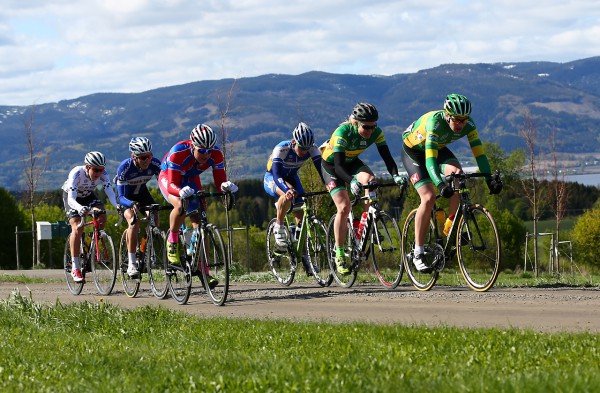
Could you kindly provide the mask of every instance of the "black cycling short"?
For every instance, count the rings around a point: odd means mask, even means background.
[[[403,143],[403,148],[402,161],[405,169],[411,182],[414,186],[417,189],[426,184],[432,184],[432,181],[427,170],[425,160],[425,152],[408,147],[407,145]],[[438,155],[437,162],[442,174],[445,164],[451,164],[460,167],[459,161],[447,147],[444,147],[438,150]]]
[[[335,169],[334,165],[322,159],[322,167],[321,172],[322,172],[326,187],[332,197],[334,195],[339,191],[347,189],[347,185],[345,181],[339,178],[335,173]],[[373,174],[369,167],[359,159],[356,159],[352,162],[344,166],[344,168],[348,174],[355,175],[360,172],[364,171]]]

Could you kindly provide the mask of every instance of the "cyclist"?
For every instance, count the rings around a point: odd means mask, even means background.
[[[191,130],[190,139],[181,141],[174,145],[162,160],[158,183],[162,194],[173,207],[170,216],[170,230],[168,241],[167,257],[170,264],[180,264],[178,241],[179,229],[184,222],[188,212],[199,209],[202,215],[196,213],[189,216],[195,231],[202,220],[206,219],[205,200],[200,208],[197,200],[190,198],[187,209],[180,214],[183,199],[202,189],[200,174],[209,168],[212,168],[214,182],[217,187],[224,192],[236,192],[238,187],[226,179],[224,155],[216,144],[217,138],[214,132],[208,125],[199,124]],[[219,284],[214,277],[209,277],[209,286],[213,287]]]
[[[314,137],[313,132],[307,124],[300,122],[292,132],[293,139],[282,141],[276,145],[267,163],[267,169],[264,176],[264,189],[269,195],[278,199],[276,203],[276,223],[274,230],[276,244],[280,247],[287,247],[288,241],[283,225],[285,216],[294,198],[305,192],[297,172],[310,157],[323,182],[323,176],[321,172],[321,155],[319,149],[314,143]],[[303,256],[303,265],[307,275],[312,275],[307,258]],[[302,211],[294,212],[296,224],[300,223],[303,215]],[[315,271],[319,271],[318,267],[314,266]]]
[[[424,272],[430,270],[423,261],[424,248],[423,244],[431,212],[436,199],[436,195],[433,185],[437,187],[443,197],[449,198],[449,211],[454,212],[458,208],[459,196],[454,194],[452,185],[446,184],[441,174],[462,173],[462,168],[456,157],[446,146],[451,143],[466,136],[481,173],[487,173],[486,180],[490,193],[495,194],[499,193],[503,187],[501,181],[492,181],[490,165],[486,156],[474,122],[470,117],[472,106],[468,98],[460,94],[448,94],[445,99],[442,110],[431,111],[423,115],[409,126],[403,133],[403,143],[402,160],[411,182],[420,196],[420,201],[415,220],[415,248],[413,252],[413,262],[417,270]],[[450,214],[446,221],[444,231],[446,235],[450,229],[455,214]]]
[[[347,188],[348,183],[352,192],[356,197],[363,192],[363,185],[375,180],[373,172],[358,156],[371,145],[375,143],[379,153],[395,182],[399,184],[403,182],[403,177],[398,174],[398,169],[387,144],[382,129],[377,125],[378,111],[372,104],[363,102],[356,104],[348,120],[340,125],[333,133],[330,139],[322,145],[322,171],[326,186],[337,208],[337,212],[334,224],[335,250],[335,259],[338,273],[346,275],[350,273],[349,263],[347,264],[344,257],[344,240],[347,234],[347,218],[351,208],[351,204]],[[365,204],[365,212],[369,205]]]
[[[84,165],[74,167],[70,172],[67,179],[62,187],[63,193],[63,202],[69,223],[71,225],[70,248],[72,259],[72,265],[71,274],[75,282],[83,282],[83,277],[81,271],[80,256],[80,251],[81,238],[83,234],[83,227],[78,227],[84,215],[88,213],[90,207],[94,210],[104,210],[104,203],[98,199],[94,192],[98,185],[102,187],[111,204],[116,207],[117,203],[115,193],[106,171],[106,161],[105,157],[101,152],[95,151],[91,151],[86,154],[84,160]],[[103,214],[98,217],[99,227],[103,229],[106,222],[106,214]]]
[[[138,268],[140,255],[136,255],[136,249],[138,242],[138,235],[140,222],[136,220],[132,225],[131,223],[138,212],[139,206],[147,206],[155,203],[146,185],[154,176],[159,177],[161,161],[152,155],[152,145],[149,139],[145,137],[133,137],[129,143],[129,150],[132,156],[122,161],[119,166],[114,181],[116,185],[118,196],[117,200],[129,225],[127,231],[128,265],[127,273],[131,278],[135,278],[139,276]],[[155,212],[155,222],[158,222],[158,214]],[[143,247],[139,252],[144,252]]]

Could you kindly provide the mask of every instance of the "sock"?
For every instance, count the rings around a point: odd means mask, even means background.
[[[80,263],[80,258],[78,257],[73,257],[72,260],[72,269],[79,269],[81,268]]]
[[[179,231],[170,231],[169,234],[168,241],[171,243],[178,243],[178,239]]]
[[[419,246],[415,245],[414,250],[414,255],[424,254],[424,247],[423,245]]]
[[[128,252],[128,254],[129,266],[133,266],[136,260],[136,253],[134,252],[132,253]]]
[[[344,257],[344,247],[342,246],[337,246],[336,244],[336,257]]]

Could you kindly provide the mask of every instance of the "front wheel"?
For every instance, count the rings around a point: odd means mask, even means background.
[[[374,269],[380,282],[388,289],[393,289],[398,286],[402,278],[404,271],[404,265],[402,262],[402,237],[397,223],[395,219],[385,212],[380,212],[375,219],[375,224],[370,234],[370,242],[372,261]]]
[[[165,267],[167,263],[165,242],[166,242],[165,234],[156,227],[151,228],[151,235],[148,239],[146,254],[146,265],[149,277],[152,294],[159,299],[163,299],[167,296],[169,287],[165,273]]]
[[[266,246],[267,258],[271,272],[280,284],[288,287],[293,281],[295,276],[296,264],[295,255],[291,241],[291,237],[287,226],[284,226],[286,233],[287,231],[288,246],[278,246],[276,243],[274,230],[276,222],[276,219],[272,219],[269,224],[266,236]]]
[[[116,282],[117,266],[116,254],[113,241],[109,234],[101,230],[97,232],[97,250],[95,240],[92,237],[91,254],[91,263],[95,285],[100,295],[109,296]]]
[[[307,220],[307,232],[305,248],[307,251],[308,264],[312,274],[318,284],[323,287],[327,287],[333,282],[333,275],[330,269],[327,247],[327,230],[324,223],[316,218]]]
[[[131,298],[135,297],[138,293],[140,286],[140,278],[134,279],[129,277],[127,273],[128,265],[129,261],[128,261],[127,230],[124,230],[121,238],[119,256],[119,263],[121,279],[123,286],[125,292],[127,296]],[[140,271],[140,277],[143,272]]]
[[[480,205],[476,204],[469,207],[466,213],[462,215],[458,224],[457,241],[457,250],[458,262],[463,276],[470,288],[479,292],[487,291],[494,285],[499,273],[501,257],[501,244],[496,225],[489,211]]]
[[[72,258],[70,244],[70,238],[73,234],[69,234],[67,237],[64,249],[63,262],[66,281],[70,292],[74,295],[79,295],[82,291],[85,282],[75,282],[71,274],[72,266]]]
[[[220,306],[224,304],[227,298],[229,283],[229,262],[222,237],[218,229],[213,224],[208,224],[205,229],[201,229],[204,233],[202,237],[206,241],[200,242],[199,249],[199,270],[201,268],[203,285],[207,290],[207,292],[213,304]]]
[[[413,209],[408,215],[405,222],[402,233],[402,244],[403,262],[409,279],[415,288],[421,291],[429,291],[435,284],[439,275],[439,270],[433,268],[439,260],[439,258],[444,258],[443,248],[437,244],[433,222],[429,221],[429,230],[426,232],[424,242],[425,254],[425,264],[431,268],[427,271],[419,272],[416,268],[413,262],[415,239],[415,221],[417,209]]]
[[[347,233],[343,243],[344,251],[344,259],[346,264],[351,266],[350,274],[344,275],[337,272],[336,257],[336,247],[334,231],[334,226],[336,215],[335,213],[330,220],[327,229],[327,244],[329,255],[329,262],[332,275],[335,280],[341,287],[350,288],[355,282],[357,277],[359,265],[360,251],[355,241],[354,230],[349,220],[346,220]]]

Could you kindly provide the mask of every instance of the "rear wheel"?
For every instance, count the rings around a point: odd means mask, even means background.
[[[178,304],[186,304],[189,299],[191,292],[192,281],[191,268],[186,259],[185,243],[180,231],[178,247],[180,258],[178,264],[173,264],[168,261],[168,259],[165,259],[165,272],[167,279],[169,290],[171,295]],[[165,238],[165,245],[167,241]]]
[[[393,289],[398,286],[402,278],[404,271],[404,265],[402,262],[402,237],[396,221],[391,216],[384,212],[379,212],[375,219],[375,225],[370,234],[370,252],[372,259],[374,269],[381,283],[388,289]]]
[[[407,274],[414,287],[421,291],[426,291],[432,288],[437,280],[440,271],[432,268],[424,272],[419,272],[416,268],[413,262],[413,255],[415,243],[415,221],[417,209],[413,209],[407,217],[402,232],[403,236],[402,240],[403,260]],[[443,257],[443,248],[437,244],[436,240],[434,224],[430,221],[429,230],[426,232],[424,244],[425,250],[425,264],[428,266],[433,266],[437,258]]]
[[[341,274],[337,272],[337,267],[335,259],[336,255],[336,249],[334,231],[334,225],[336,214],[334,214],[330,220],[327,229],[327,241],[329,256],[329,262],[332,275],[336,282],[342,287],[349,288],[355,283],[357,277],[358,269],[357,261],[360,257],[358,247],[355,246],[355,240],[354,230],[348,219],[346,223],[347,229],[346,239],[344,241],[344,258],[346,265],[351,267],[350,273],[346,275]]]
[[[123,286],[125,292],[128,297],[132,298],[136,296],[139,290],[140,284],[140,278],[134,279],[130,278],[127,273],[128,265],[128,259],[127,234],[127,230],[128,229],[124,230],[121,238],[119,256],[119,261],[120,273]]]
[[[217,228],[212,224],[208,224],[204,230],[203,228],[205,242],[200,242],[199,253],[199,268],[201,268],[203,284],[206,289],[209,296],[214,304],[220,306],[224,304],[227,298],[229,283],[229,266],[228,259],[221,234]]]
[[[466,214],[462,216],[458,224],[457,246],[457,253],[459,265],[463,276],[471,289],[479,292],[488,291],[494,284],[499,274],[501,255],[501,248],[500,241],[496,225],[489,211],[480,205],[472,205],[468,210]]]
[[[293,282],[296,268],[296,262],[292,244],[291,243],[291,238],[288,227],[284,226],[286,233],[287,231],[288,246],[278,246],[276,243],[274,229],[276,223],[276,219],[272,219],[268,226],[266,238],[266,249],[269,265],[271,272],[281,285],[288,286]]]
[[[97,289],[100,294],[106,296],[110,294],[115,285],[117,272],[117,264],[115,248],[111,237],[105,231],[101,230],[97,232],[98,238],[97,246],[98,248],[96,251],[96,245],[93,238],[92,239],[91,250],[91,262],[94,280]]]
[[[155,227],[151,229],[151,238],[149,236],[146,251],[146,265],[148,272],[151,289],[154,296],[160,299],[164,299],[167,296],[169,287],[165,273],[165,268],[167,261],[166,257],[165,236],[164,232]]]
[[[70,292],[74,295],[79,295],[82,291],[84,283],[83,282],[77,283],[74,280],[71,274],[72,266],[72,258],[70,244],[70,238],[73,234],[68,234],[67,238],[65,243],[63,261],[66,281]]]
[[[330,268],[327,247],[327,230],[323,222],[315,218],[307,221],[307,232],[305,248],[307,252],[309,266],[316,281],[320,286],[325,287],[329,286],[333,280],[333,276]],[[314,270],[316,266],[317,271]]]

